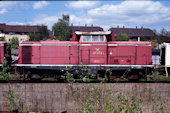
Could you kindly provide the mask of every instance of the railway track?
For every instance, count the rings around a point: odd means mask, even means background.
[[[138,81],[132,80],[134,81],[130,80],[132,81],[117,81],[103,82],[100,80],[92,80],[89,82],[84,82],[80,80],[76,80],[78,81],[75,81],[75,83],[170,83],[170,81]],[[67,82],[60,81],[54,80],[10,80],[8,81],[4,80],[0,80],[0,83],[69,83]]]

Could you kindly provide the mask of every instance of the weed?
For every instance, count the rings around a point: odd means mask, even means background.
[[[67,71],[65,75],[66,77],[67,82],[72,83],[76,82],[75,81],[73,74]]]
[[[147,81],[153,81],[156,82],[154,81],[163,82],[170,82],[170,78],[168,78],[163,74],[158,71],[152,71],[150,75],[152,76],[150,77],[149,78],[148,76]]]
[[[121,92],[123,91],[112,92],[114,91],[110,89],[106,90],[101,88],[96,88],[92,86],[87,85],[83,90],[81,90],[82,93],[76,93],[74,96],[80,104],[83,110],[78,112],[89,113],[99,113],[97,112],[104,113],[142,113],[144,109],[142,108],[144,103],[147,101],[148,101],[147,98],[141,96],[135,95],[136,89],[135,87],[132,92],[130,92],[125,95]],[[165,105],[163,101],[157,102],[153,99],[150,100],[153,102],[153,107],[152,111],[154,111],[154,113],[160,112],[164,113]],[[149,91],[147,87],[146,89],[144,86],[145,91]],[[154,95],[154,93],[152,93],[152,97],[155,98]],[[79,98],[76,97],[76,94],[78,94]],[[78,91],[80,92],[80,90]]]

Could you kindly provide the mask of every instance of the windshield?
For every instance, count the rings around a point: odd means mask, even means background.
[[[104,42],[104,35],[83,35],[82,37],[82,41],[85,42]]]

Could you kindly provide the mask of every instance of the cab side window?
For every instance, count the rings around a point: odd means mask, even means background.
[[[82,41],[85,42],[104,42],[104,35],[83,35],[82,37]]]

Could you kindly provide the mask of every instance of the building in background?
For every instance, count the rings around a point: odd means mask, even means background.
[[[74,33],[76,31],[91,32],[98,31],[103,31],[103,28],[102,28],[98,26],[93,26],[93,24],[90,26],[84,25],[86,26],[73,26],[73,24],[71,25],[72,29],[72,33]]]
[[[124,25],[121,29],[118,25],[116,28],[110,28],[109,31],[111,31],[115,34],[113,35],[121,34],[125,34],[130,37],[130,41],[151,41],[152,43],[152,48],[156,48],[154,47],[158,45],[156,43],[155,40],[156,42],[155,38],[156,40],[155,36],[156,36],[154,32],[150,29],[149,28],[145,28],[141,27],[142,28],[137,28],[137,25],[136,28],[125,28],[125,27]]]
[[[144,39],[149,40],[151,40],[149,39],[155,36],[155,34],[151,29],[147,28],[142,28],[144,27],[139,28],[138,29],[136,25],[136,28],[125,28],[125,27],[124,25],[121,29],[118,25],[116,28],[110,28],[109,31],[112,31],[115,35],[118,34],[122,34],[120,33],[125,34],[130,37],[131,40],[133,40],[137,41],[140,36],[141,41],[142,40],[146,40]]]
[[[38,32],[38,26],[30,25],[7,25],[4,23],[0,23],[0,38],[4,37],[5,39],[5,40],[9,42],[13,37],[17,37],[19,41],[20,42],[29,40],[29,33],[34,32]],[[48,31],[51,38],[52,36],[50,35],[53,35],[51,31],[49,30]],[[46,27],[47,29],[47,26]]]

